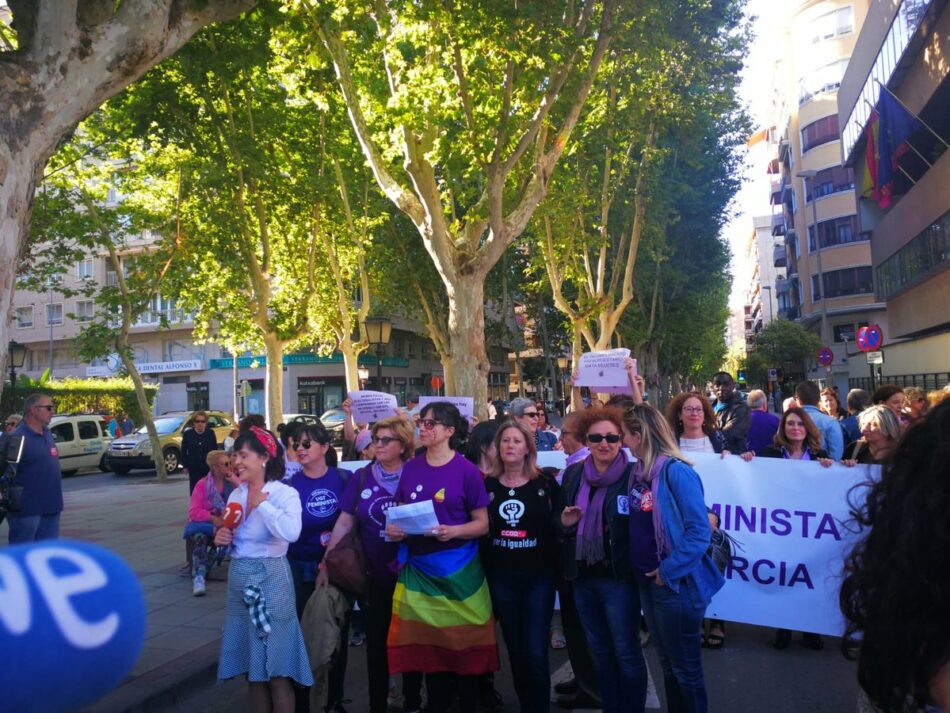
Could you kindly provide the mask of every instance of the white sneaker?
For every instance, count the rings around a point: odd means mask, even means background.
[[[197,597],[206,595],[205,577],[201,575],[196,575],[193,579],[193,595]]]

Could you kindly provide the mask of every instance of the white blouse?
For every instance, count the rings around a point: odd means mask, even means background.
[[[247,515],[248,486],[244,483],[231,493],[228,502],[237,502],[244,508],[245,518],[235,530],[232,542],[231,556],[235,558],[249,558],[278,557],[286,555],[289,544],[299,538],[302,526],[302,509],[299,494],[294,488],[277,481],[269,481],[262,487],[269,497]]]
[[[679,443],[680,449],[684,452],[715,453],[715,451],[710,439],[705,434],[702,438],[690,439],[682,437],[679,438]]]

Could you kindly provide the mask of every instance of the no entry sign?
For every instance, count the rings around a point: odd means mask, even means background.
[[[880,348],[883,343],[883,331],[879,325],[874,324],[859,328],[856,337],[856,342],[859,349],[863,352],[874,351]]]

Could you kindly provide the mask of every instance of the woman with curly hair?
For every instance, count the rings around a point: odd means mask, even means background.
[[[874,705],[884,711],[907,711],[933,704],[950,711],[950,567],[946,566],[950,545],[950,530],[947,526],[950,498],[950,402],[944,401],[904,435],[879,481],[869,484],[866,501],[853,508],[852,516],[867,530],[848,556],[839,598],[841,609],[847,622],[842,646],[848,651],[858,650],[858,681]]]
[[[858,464],[883,464],[890,456],[901,436],[901,425],[891,409],[882,405],[868,407],[858,415],[862,438],[846,447],[843,463],[850,466]]]
[[[729,453],[726,437],[718,427],[716,416],[709,401],[699,393],[694,391],[681,393],[672,400],[666,410],[666,418],[678,440],[678,445],[683,452]]]

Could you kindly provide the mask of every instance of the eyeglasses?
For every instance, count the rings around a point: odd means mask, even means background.
[[[419,422],[420,426],[427,430],[433,430],[436,426],[441,425],[446,425],[441,422],[437,421],[433,419],[421,419]]]
[[[35,408],[44,409],[50,411],[54,410],[55,406],[51,404],[47,405],[36,405]]]
[[[701,407],[685,407],[682,409],[683,413],[692,414],[700,414],[704,412],[704,409]]]
[[[524,411],[526,412],[523,412],[522,416],[528,418],[538,418],[540,414],[536,411],[530,412]]]
[[[18,425],[18,422],[10,421],[4,422],[4,426],[10,427],[14,427]]]
[[[587,441],[594,444],[598,444],[605,440],[610,444],[615,444],[621,442],[621,436],[618,434],[589,434],[585,437]]]
[[[310,439],[305,439],[296,444],[295,450],[304,449],[309,449],[314,443],[314,441]]]
[[[387,446],[391,443],[400,439],[393,437],[386,436],[384,437],[373,437],[372,442],[378,446]]]
[[[207,423],[207,420],[203,419],[195,419],[194,422],[194,424],[203,424]]]

